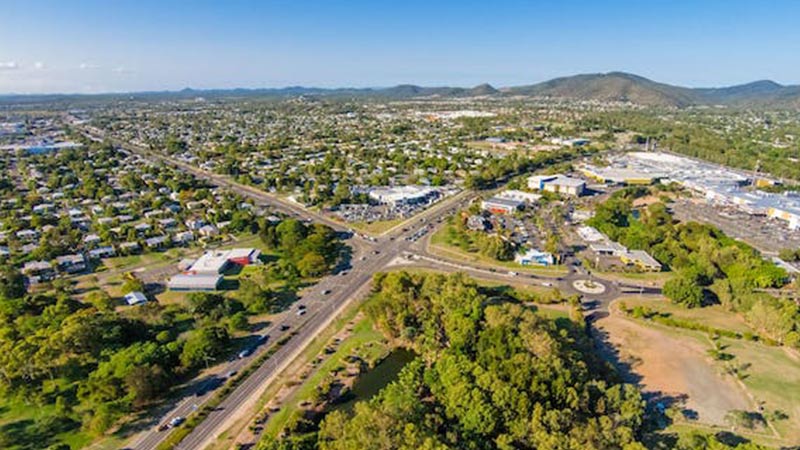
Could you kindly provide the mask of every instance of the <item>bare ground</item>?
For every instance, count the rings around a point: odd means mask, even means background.
[[[595,323],[600,336],[606,344],[606,352],[622,369],[629,381],[637,383],[648,397],[662,398],[665,403],[677,403],[682,405],[686,417],[708,424],[725,425],[724,417],[729,410],[752,410],[753,406],[747,395],[730,376],[723,376],[706,353],[706,347],[694,341],[673,336],[657,329],[639,324],[614,312],[612,307],[612,314],[599,320]]]

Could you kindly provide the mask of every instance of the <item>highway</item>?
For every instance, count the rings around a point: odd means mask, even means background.
[[[508,282],[525,282],[556,287],[567,293],[576,293],[573,281],[588,278],[573,260],[568,260],[569,273],[559,278],[530,275],[513,275],[498,269],[439,258],[427,252],[427,239],[444,218],[463,207],[476,197],[477,193],[466,191],[458,195],[445,199],[406,222],[387,231],[378,238],[354,235],[347,240],[352,250],[349,268],[322,279],[318,284],[303,291],[297,304],[277,316],[272,325],[258,333],[269,336],[267,343],[256,348],[252,355],[220,365],[216,373],[225,374],[231,371],[241,371],[255,359],[267,351],[286,333],[295,333],[290,339],[245,379],[198,425],[178,444],[177,449],[193,450],[206,448],[223,432],[239,419],[249,414],[263,392],[276,376],[298,356],[300,352],[350,304],[366,297],[373,274],[385,270],[396,258],[405,258],[415,264],[450,271],[462,271],[479,277]],[[112,140],[113,144],[147,158],[154,159],[178,168],[218,186],[226,188],[286,214],[326,224],[339,231],[350,231],[347,227],[322,215],[307,210],[301,206],[219,175],[208,172],[181,161],[154,152],[149,149]],[[174,401],[166,414],[130,440],[130,448],[138,450],[153,450],[169,435],[169,431],[159,431],[158,427],[177,417],[185,418],[200,407],[214,395],[212,389],[202,395],[194,395],[202,386],[213,381],[200,381],[198,386],[186,390],[185,397]],[[609,282],[602,282],[606,289],[603,293],[595,296],[600,308],[606,308],[610,301],[631,287]],[[92,139],[101,141],[106,139],[100,130],[84,128],[84,132]],[[428,234],[419,240],[410,238],[424,228]],[[298,304],[303,304],[305,313],[299,314]]]

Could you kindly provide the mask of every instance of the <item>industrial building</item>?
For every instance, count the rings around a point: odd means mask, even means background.
[[[218,290],[222,282],[223,277],[217,274],[179,274],[172,277],[168,283],[168,288],[173,291],[211,291]]]

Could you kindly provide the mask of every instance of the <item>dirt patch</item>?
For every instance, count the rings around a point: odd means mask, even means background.
[[[621,364],[628,379],[638,384],[647,396],[664,398],[667,403],[674,401],[683,407],[687,418],[694,419],[707,424],[725,425],[724,417],[729,410],[752,410],[753,406],[746,395],[730,376],[723,376],[706,353],[707,347],[691,339],[677,337],[612,313],[596,322],[597,329],[608,345],[609,356]]]

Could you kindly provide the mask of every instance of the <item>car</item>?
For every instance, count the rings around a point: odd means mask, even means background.
[[[282,331],[285,331],[289,329],[290,327],[290,325],[286,324],[281,324],[279,328],[281,332]]]
[[[176,427],[182,424],[185,420],[185,418],[181,416],[180,416],[173,418],[169,423],[169,427],[172,428]]]
[[[520,275],[518,273],[513,271],[509,271],[508,274],[508,275],[512,276],[516,276]]]
[[[326,289],[322,291],[322,295],[329,295],[331,292],[331,290],[327,289]]]
[[[548,287],[552,287],[554,285],[550,282],[541,282],[542,286]]]
[[[157,431],[162,432],[167,430],[168,428],[169,430],[169,425],[167,424],[160,424],[157,429]]]
[[[381,253],[380,252],[379,250],[373,250],[373,254],[377,255]]]
[[[306,309],[299,309],[296,314],[299,316],[305,315],[307,311]]]
[[[306,309],[306,306],[304,304],[300,304],[296,307],[300,310],[302,310]]]
[[[260,335],[257,342],[260,344],[266,343],[270,336],[267,334],[263,335]]]
[[[241,359],[245,358],[251,354],[252,352],[253,351],[249,348],[245,348],[247,349],[244,349],[238,353],[238,357]]]
[[[226,374],[226,378],[230,379],[231,378],[238,374],[238,371],[236,370],[231,370]]]

